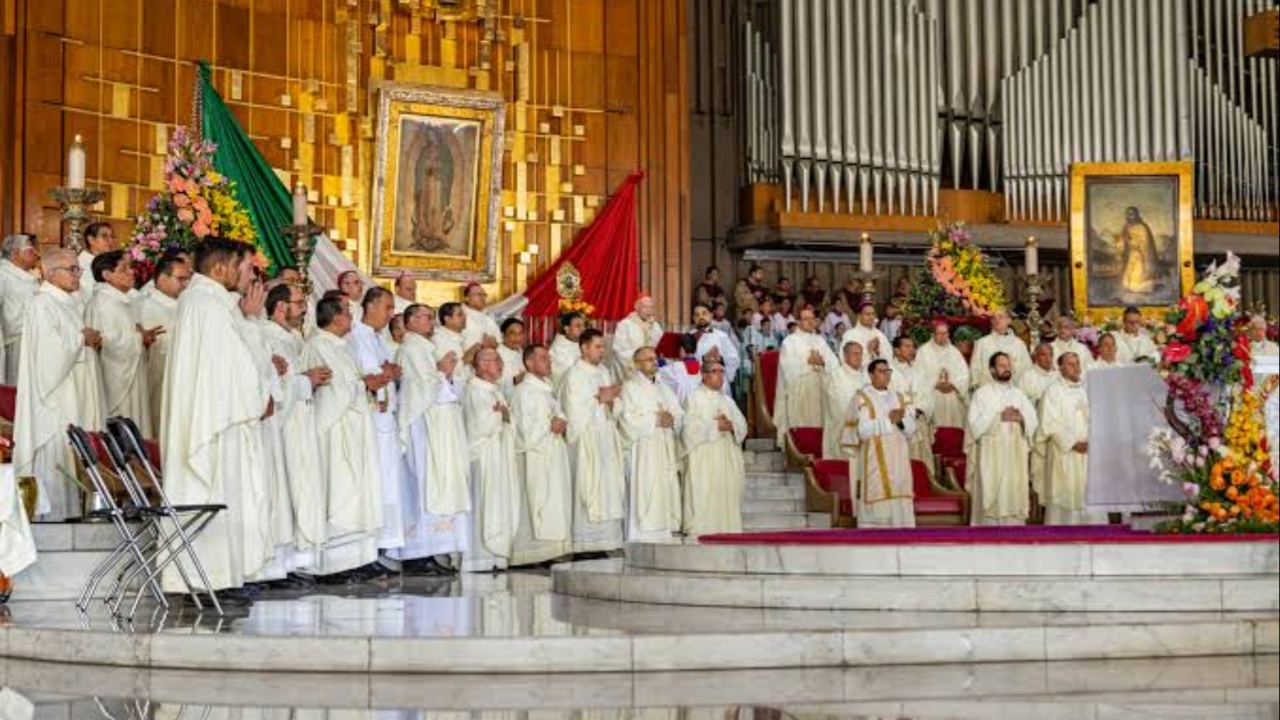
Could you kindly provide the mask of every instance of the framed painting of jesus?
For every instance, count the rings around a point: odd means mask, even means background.
[[[1074,312],[1079,319],[1100,320],[1120,314],[1125,307],[1136,306],[1147,315],[1157,315],[1178,301],[1194,282],[1192,162],[1147,162],[1143,163],[1078,163],[1071,166],[1070,241]]]
[[[490,282],[494,281],[500,196],[505,106],[499,94],[402,83],[384,83],[378,89],[377,151],[373,195],[374,272],[379,275],[404,274],[426,280]]]

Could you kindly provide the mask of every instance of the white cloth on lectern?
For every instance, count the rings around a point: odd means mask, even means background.
[[[1185,499],[1180,488],[1160,481],[1156,470],[1151,468],[1147,448],[1151,430],[1156,427],[1168,427],[1162,412],[1167,391],[1165,383],[1149,365],[1091,371],[1086,382],[1090,411],[1089,445],[1087,477],[1096,479],[1087,485],[1085,499],[1088,509],[1120,512],[1143,511],[1153,503],[1165,501],[1176,502]]]

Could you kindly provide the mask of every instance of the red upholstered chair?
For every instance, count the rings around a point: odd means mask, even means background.
[[[934,481],[925,464],[915,459],[911,462],[913,479],[914,509],[917,526],[946,525],[969,525],[969,516],[970,498],[967,492],[945,488]]]
[[[0,385],[0,418],[13,423],[16,413],[16,386]]]
[[[823,458],[823,427],[795,427],[789,429],[785,441],[785,448],[789,464],[794,467],[803,468],[810,465],[815,461]]]
[[[946,427],[940,427],[936,430],[932,450],[935,456],[935,466],[945,480],[944,484],[950,484],[954,490],[966,490],[966,479],[967,461],[965,453],[965,432],[962,428]]]
[[[673,332],[664,332],[662,337],[655,348],[657,355],[661,358],[671,359],[676,360],[681,358],[681,351],[680,342],[681,334]]]
[[[853,512],[848,461],[819,459],[804,469],[806,480],[806,511],[811,512],[826,512],[830,514],[832,527],[853,527]]]
[[[779,366],[779,351],[767,351],[758,354],[755,359],[755,373],[753,383],[754,402],[756,425],[756,437],[776,437],[776,427],[773,421],[773,416]]]

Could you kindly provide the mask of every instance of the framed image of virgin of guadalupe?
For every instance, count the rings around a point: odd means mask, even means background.
[[[1192,162],[1148,162],[1144,163],[1076,163],[1071,167],[1070,240],[1074,310],[1077,317],[1099,320],[1120,314],[1125,307],[1136,306],[1153,317],[1177,302],[1194,283]]]
[[[499,94],[422,85],[385,83],[379,86],[377,143],[373,199],[374,272],[379,275],[406,274],[424,280],[493,282],[494,278],[498,237],[505,104]]]

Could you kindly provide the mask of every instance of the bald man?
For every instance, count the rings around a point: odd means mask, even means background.
[[[618,323],[613,340],[613,369],[615,381],[620,384],[630,380],[635,370],[634,360],[635,352],[642,347],[656,348],[663,335],[663,328],[655,319],[656,305],[652,297],[647,293],[642,293],[635,302],[633,312]]]

